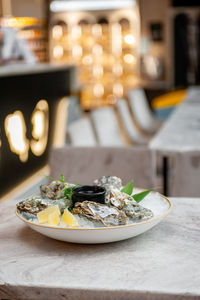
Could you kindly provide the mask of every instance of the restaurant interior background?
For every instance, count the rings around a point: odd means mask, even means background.
[[[0,195],[13,191],[18,183],[24,184],[25,180],[39,171],[40,176],[48,173],[47,169],[39,170],[49,163],[51,150],[69,145],[75,148],[80,147],[106,147],[132,147],[137,153],[141,148],[154,152],[149,145],[154,137],[187,95],[188,87],[197,86],[200,82],[200,1],[189,0],[72,0],[0,0],[0,110],[1,114],[0,135]],[[179,182],[179,188],[175,188],[176,159],[160,153],[152,153],[152,163],[156,164],[154,172],[155,184],[152,188],[171,195],[179,196],[185,184]],[[195,161],[194,176],[187,180],[195,182],[199,171]],[[192,193],[186,185],[189,196],[197,196],[198,191],[191,187]],[[184,170],[179,167],[179,175]],[[74,161],[75,167],[78,166],[78,161]],[[80,160],[85,158],[80,154]]]

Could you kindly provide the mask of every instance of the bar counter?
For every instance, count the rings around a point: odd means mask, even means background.
[[[19,64],[7,66],[1,66],[0,69],[0,194],[11,188],[21,180],[46,164],[48,157],[48,152],[51,145],[55,126],[57,105],[62,98],[70,95],[77,87],[75,67],[67,65],[39,64],[33,65]]]
[[[173,210],[163,221],[152,229],[137,237],[125,241],[107,244],[91,245],[72,244],[58,241],[48,238],[32,230],[15,216],[15,200],[0,203],[0,216],[1,220],[0,227],[0,299],[33,300],[75,299],[90,300],[94,299],[103,300],[125,300],[151,300],[200,299],[200,270],[199,266],[200,258],[200,241],[199,237],[200,231],[200,213],[199,198],[171,198]]]

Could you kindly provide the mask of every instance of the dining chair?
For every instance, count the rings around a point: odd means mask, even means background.
[[[95,146],[98,144],[96,139],[95,135],[90,119],[86,116],[85,116],[73,122],[68,126],[67,131],[67,135],[69,143],[73,146]]]
[[[137,127],[134,123],[127,103],[126,100],[121,98],[122,99],[118,99],[116,104],[117,110],[119,114],[121,121],[122,124],[129,138],[133,144],[147,144],[149,140]]]
[[[121,134],[120,131],[116,115],[113,107],[102,107],[104,108],[100,108],[92,110],[90,114],[97,137],[100,146],[124,146],[127,144],[126,143],[123,139]]]
[[[81,118],[83,116],[83,112],[80,106],[79,102],[79,98],[76,96],[70,96],[69,98],[67,110],[67,127],[72,123],[77,120]]]
[[[147,132],[152,134],[156,132],[156,131],[159,127],[159,122],[155,119],[149,106],[143,89],[141,88],[136,88],[128,91],[127,95],[131,110],[136,121],[141,128],[143,130]]]
[[[108,175],[117,176],[121,178],[124,184],[127,184],[130,180],[134,180],[135,186],[143,188],[152,188],[155,186],[154,169],[154,163],[151,151],[144,146],[130,147],[74,147],[67,146],[59,148],[52,148],[50,152],[49,164],[51,177],[55,178],[59,178],[61,173],[65,176],[65,180],[73,183],[88,184],[92,184],[94,180],[104,175]]]

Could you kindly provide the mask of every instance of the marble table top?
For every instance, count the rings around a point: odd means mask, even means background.
[[[168,154],[173,153],[193,151],[200,151],[200,88],[192,88],[189,89],[186,97],[183,102],[177,108],[174,112],[164,124],[158,132],[152,139],[149,145],[150,149],[155,150],[163,154]]]
[[[169,215],[159,224],[147,232],[137,237],[125,241],[99,245],[84,245],[65,243],[51,239],[32,230],[28,227],[15,216],[15,201],[1,202],[0,204],[0,299],[40,300],[71,299],[91,300],[95,299],[104,300],[132,299],[138,300],[200,299],[200,205],[200,198],[171,198],[174,207]]]

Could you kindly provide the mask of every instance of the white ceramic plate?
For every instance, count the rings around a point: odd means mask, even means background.
[[[145,232],[150,229],[157,224],[171,211],[172,205],[170,201],[165,197],[158,193],[152,192],[144,198],[140,203],[143,206],[152,210],[154,214],[154,217],[145,221],[142,221],[138,223],[128,225],[114,226],[110,227],[88,228],[65,228],[57,226],[50,226],[31,222],[22,217],[16,210],[16,213],[18,217],[34,230],[38,232],[51,238],[67,242],[80,243],[87,244],[106,243],[118,241],[130,238],[136,236]],[[139,190],[135,188],[134,192],[138,192]]]

